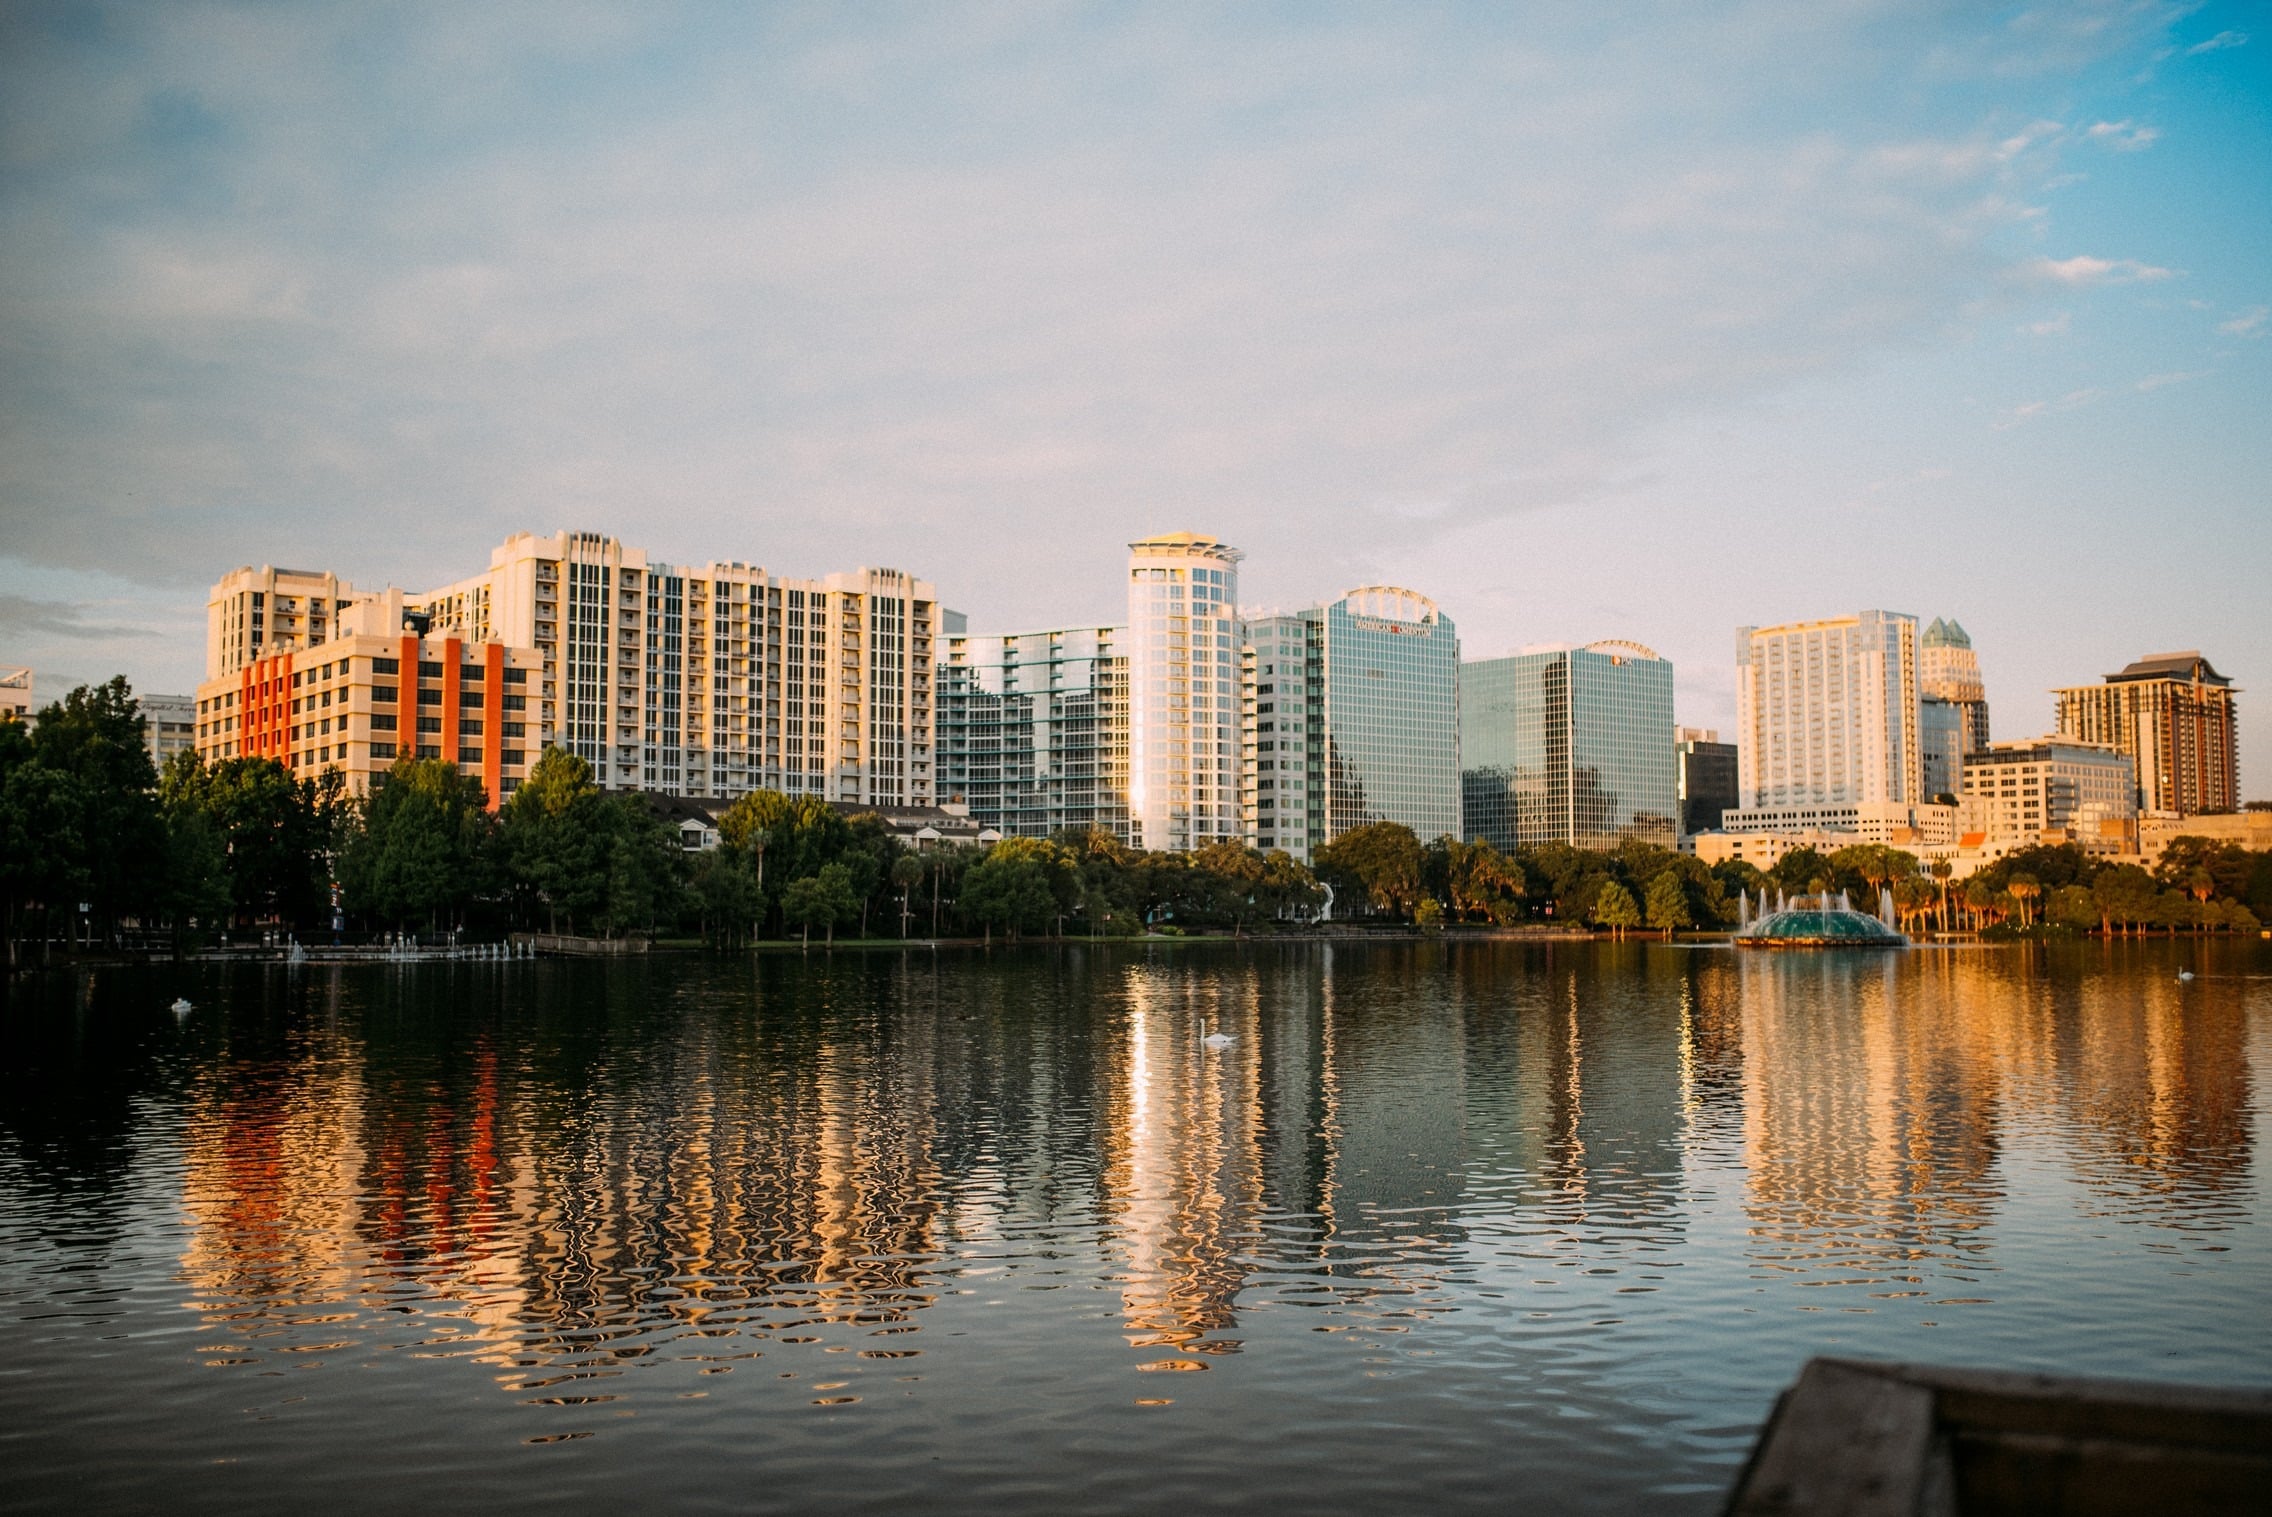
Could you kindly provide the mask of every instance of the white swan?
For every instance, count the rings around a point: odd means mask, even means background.
[[[1200,1041],[1203,1047],[1216,1049],[1225,1048],[1233,1045],[1236,1041],[1234,1037],[1218,1032],[1205,1032]],[[1211,1019],[1203,1018],[1203,1028],[1211,1026]]]
[[[171,1004],[171,1010],[178,1016],[187,1016],[193,1009],[192,1003],[186,998],[177,997]]]
[[[2196,976],[2190,971],[2180,970],[2178,977],[2179,982],[2188,982],[2193,980]]]

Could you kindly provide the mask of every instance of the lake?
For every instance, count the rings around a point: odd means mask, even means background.
[[[2272,1059],[2272,944],[2167,942],[1775,953],[1652,943],[1146,944],[325,968],[211,964],[50,974],[13,983],[0,1033],[0,1510],[383,1511],[414,1509],[1063,1513],[1713,1510],[1780,1387],[1815,1353],[2246,1385],[2272,1385],[2272,1264],[2260,1153]]]

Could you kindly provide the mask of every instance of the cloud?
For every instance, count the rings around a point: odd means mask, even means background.
[[[2062,311],[2053,317],[2027,324],[2022,330],[2032,335],[2041,336],[2066,335],[2070,329],[2071,312]]]
[[[2069,142],[2066,71],[2138,45],[2137,9],[2083,7],[2019,24],[1775,4],[1665,10],[1646,28],[1573,7],[1510,17],[1490,11],[1077,11],[574,13],[543,29],[467,14],[184,5],[117,12],[100,38],[20,18],[0,54],[1,512],[17,559],[197,587],[240,561],[332,566],[360,582],[454,579],[511,530],[594,525],[680,561],[732,556],[811,573],[891,552],[947,585],[1057,585],[1142,525],[1198,523],[1234,541],[1282,540],[1318,580],[1412,538],[1598,496],[1626,474],[1651,429],[1867,364],[2053,286],[2167,277],[2137,261],[2016,259],[2007,239]]]
[[[2084,388],[2069,392],[2055,400],[2026,402],[2012,408],[1991,424],[1996,431],[2010,430],[2044,416],[2064,413],[2090,405],[2105,397],[2107,392],[2100,388]]]
[[[2088,140],[2117,151],[2138,151],[2150,146],[2159,136],[2158,130],[2150,126],[2138,126],[2127,119],[2117,122],[2099,122],[2089,127],[2084,135]]]
[[[2186,56],[2198,56],[2246,45],[2250,40],[2247,34],[2232,30],[2225,30],[2184,50]]]
[[[74,603],[0,593],[0,633],[19,638],[43,635],[79,640],[104,640],[150,638],[160,635],[149,629],[84,621],[85,608]]]
[[[2243,311],[2231,319],[2218,325],[2217,330],[2223,334],[2248,338],[2258,338],[2265,335],[2267,321],[2272,318],[2272,306],[2257,305]]]
[[[2086,255],[2078,255],[2062,260],[2040,257],[2028,261],[2022,267],[2023,274],[2035,280],[2075,286],[2088,286],[2113,283],[2158,281],[2172,277],[2176,271],[2127,259],[2110,260]]]
[[[2132,388],[2139,392],[2147,392],[2204,377],[2211,371],[2197,370],[2156,374],[2138,380]]]

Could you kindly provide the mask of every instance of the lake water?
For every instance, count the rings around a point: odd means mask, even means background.
[[[16,982],[0,1036],[0,1508],[170,1512],[664,1509],[798,1512],[1710,1511],[1779,1388],[1820,1352],[2234,1384],[2272,1385],[2272,1265],[2261,1154],[2272,1059],[2272,945],[2167,943],[1770,954],[1649,944],[1144,945],[579,963],[105,971]]]

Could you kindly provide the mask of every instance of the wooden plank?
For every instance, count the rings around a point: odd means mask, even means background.
[[[1954,1439],[1958,1510],[1980,1517],[1998,1513],[2054,1513],[2064,1517],[2140,1517],[2144,1514],[2259,1514],[2272,1510],[2272,1458],[2258,1452],[2186,1447],[2030,1433],[2000,1433]]]
[[[1810,1362],[1779,1406],[1726,1508],[1731,1517],[1793,1517],[1797,1514],[1838,1513],[1851,1517],[1915,1517],[1926,1481],[1934,1434],[1934,1393],[1874,1367],[1820,1359]]]
[[[2148,1382],[1837,1360],[1852,1367],[1874,1369],[1932,1389],[1937,1393],[1937,1416],[1944,1425],[1969,1433],[1995,1431],[2251,1451],[2272,1447],[2272,1391],[2227,1389]]]

